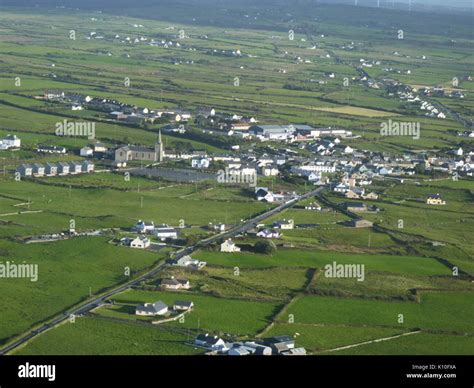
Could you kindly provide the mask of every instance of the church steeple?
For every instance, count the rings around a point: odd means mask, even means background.
[[[156,161],[161,162],[163,161],[164,155],[164,149],[163,145],[162,140],[161,130],[159,130],[158,138],[156,143],[155,146]]]

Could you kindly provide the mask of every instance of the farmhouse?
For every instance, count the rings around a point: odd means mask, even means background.
[[[225,241],[220,245],[220,251],[223,252],[229,253],[240,252],[241,250],[240,248],[236,246],[234,242],[230,239],[229,239]]]
[[[142,305],[137,306],[135,312],[136,315],[143,316],[148,316],[165,315],[168,311],[168,307],[164,302],[160,301],[153,303],[146,303]]]

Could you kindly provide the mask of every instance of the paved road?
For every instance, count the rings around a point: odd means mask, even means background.
[[[24,335],[15,341],[0,349],[0,355],[4,355],[26,343],[26,342],[74,316],[79,316],[87,313],[104,303],[113,296],[141,283],[146,280],[153,277],[161,271],[167,264],[162,261],[152,269],[139,277],[107,292],[96,298],[76,307],[66,311],[61,315],[45,323],[38,328]],[[319,194],[325,187],[318,187],[317,189],[307,193],[296,199],[292,200],[242,223],[242,224],[228,231],[201,241],[194,245],[177,252],[174,256],[174,259],[178,259],[186,255],[189,255],[198,249],[208,246],[218,241],[236,236],[249,230],[257,226],[260,222],[293,206],[300,201]]]

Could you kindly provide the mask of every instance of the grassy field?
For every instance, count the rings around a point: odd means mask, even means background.
[[[200,251],[192,257],[194,257],[207,262],[211,264],[230,267],[237,266],[241,268],[263,268],[277,266],[294,266],[310,268],[321,268],[335,261],[341,264],[365,264],[367,271],[383,271],[402,274],[427,275],[446,275],[451,274],[449,270],[437,261],[429,258],[382,255],[354,254],[339,253],[339,252],[286,249],[281,248],[276,253],[267,255],[242,252],[238,253],[225,254],[214,252]]]
[[[251,336],[256,334],[265,327],[280,305],[268,302],[259,302],[243,300],[218,298],[191,293],[185,294],[181,293],[142,291],[129,291],[114,297],[115,301],[126,304],[115,316],[126,316],[130,319],[135,319],[134,312],[134,307],[138,304],[148,302],[154,302],[161,300],[169,305],[178,300],[189,300],[194,302],[195,306],[192,312],[186,316],[185,323],[174,322],[169,325],[193,329],[198,329],[211,332],[218,334],[226,334],[234,336]]]
[[[0,305],[4,312],[0,321],[0,343],[15,335],[22,333],[37,323],[55,315],[94,294],[127,280],[125,273],[125,267],[129,267],[132,276],[140,271],[151,266],[159,260],[165,257],[161,254],[152,253],[115,247],[107,242],[107,238],[93,237],[82,237],[66,241],[28,245],[0,240],[0,248],[3,263],[8,262],[38,264],[38,279],[35,283],[27,279],[3,279],[0,283],[0,289],[3,296]]]
[[[335,324],[353,326],[374,326],[400,328],[405,330],[418,328],[446,334],[453,332],[460,334],[474,334],[474,326],[472,322],[473,307],[473,294],[469,292],[423,292],[420,303],[412,302],[378,301],[359,299],[348,299],[328,297],[312,296],[303,297],[290,306],[287,313],[295,315],[295,323],[310,323],[328,325]],[[399,323],[399,314],[403,314],[403,323]]]
[[[156,327],[145,327],[132,324],[114,322],[90,318],[78,318],[75,323],[66,323],[48,332],[34,340],[25,347],[18,350],[15,355],[140,355],[144,354],[153,355],[188,355],[199,354],[203,351],[185,344],[188,339],[186,335],[162,330]]]
[[[156,253],[117,247],[108,241],[124,234],[139,220],[193,227],[182,230],[183,239],[209,236],[208,223],[235,225],[274,206],[255,201],[253,189],[205,182],[194,185],[134,177],[127,181],[121,172],[15,181],[12,174],[18,164],[81,160],[78,150],[92,142],[84,137],[57,137],[54,128],[62,120],[87,120],[96,124],[96,139],[113,149],[128,143],[152,147],[159,129],[169,123],[132,125],[110,121],[107,113],[94,110],[72,111],[70,104],[53,103],[40,98],[46,90],[57,90],[110,99],[148,109],[183,109],[194,114],[203,106],[223,113],[256,117],[260,124],[302,124],[351,130],[355,136],[342,142],[359,150],[385,152],[384,156],[399,157],[412,150],[421,155],[446,155],[462,146],[467,154],[472,148],[473,139],[457,136],[467,128],[451,114],[444,120],[428,117],[419,108],[384,88],[369,87],[364,76],[382,85],[387,78],[406,85],[450,88],[453,77],[458,77],[465,99],[431,97],[433,101],[457,112],[464,119],[472,118],[474,83],[466,77],[472,73],[472,22],[467,15],[426,15],[390,10],[318,4],[312,12],[300,4],[289,3],[271,12],[255,7],[211,7],[205,2],[187,9],[178,4],[164,7],[117,3],[108,10],[50,9],[0,8],[0,137],[14,133],[23,140],[20,151],[0,151],[0,259],[39,264],[39,281],[3,279],[0,283],[1,298],[0,344],[90,296],[124,281],[124,267],[131,267],[133,275],[164,259],[174,246]],[[266,255],[247,252],[258,239],[249,236],[235,241],[245,249],[235,255],[202,249],[192,256],[210,264],[203,271],[193,272],[172,268],[157,276],[188,276],[193,287],[189,293],[152,291],[157,279],[115,297],[116,304],[96,311],[99,316],[82,318],[49,331],[19,350],[17,354],[195,354],[201,352],[186,344],[187,332],[208,331],[220,335],[254,337],[276,319],[268,334],[294,334],[302,346],[315,353],[422,328],[423,333],[341,351],[334,354],[473,354],[473,285],[467,274],[474,275],[472,232],[474,224],[473,180],[428,180],[427,176],[417,176],[402,183],[388,179],[374,182],[370,188],[382,195],[373,203],[382,210],[363,216],[376,224],[374,228],[356,229],[341,225],[350,218],[338,211],[318,212],[292,208],[264,222],[268,224],[284,218],[318,226],[284,231],[275,253]],[[212,155],[254,153],[277,157],[286,148],[314,158],[315,154],[294,144],[261,143],[229,137],[224,133],[205,134],[194,116],[186,125],[186,134],[163,134],[166,153],[204,151]],[[167,323],[164,330],[147,324],[133,314],[136,304],[161,300],[171,303],[178,299],[192,300],[196,306],[183,323]],[[25,237],[66,231],[74,219],[77,231],[115,229],[108,237],[77,238],[53,243],[23,244]],[[339,264],[365,264],[366,281],[325,278],[319,269],[335,261]],[[380,136],[380,125],[389,119],[421,123],[421,139],[399,136]],[[258,182],[276,190],[302,191],[303,183],[282,177]],[[38,155],[35,148],[41,143],[67,147],[68,155]],[[425,204],[426,196],[440,192],[448,205],[435,207]],[[93,159],[97,170],[107,169],[110,160]],[[339,195],[324,194],[335,205],[347,200]],[[454,279],[451,266],[458,266],[462,276]],[[296,323],[288,325],[285,314],[294,314]],[[397,29],[403,29],[407,39],[396,39]],[[296,296],[282,316],[275,315]],[[166,46],[148,44],[152,41],[173,43]],[[288,39],[289,29],[295,30],[295,40]],[[404,314],[404,324],[397,323],[398,314]],[[77,39],[68,37],[72,27]],[[360,67],[365,60],[373,67]],[[179,166],[191,167],[186,159]],[[230,148],[237,143],[241,151]],[[243,55],[230,54],[238,49]]]

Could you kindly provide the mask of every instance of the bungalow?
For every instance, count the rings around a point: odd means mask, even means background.
[[[173,305],[173,309],[176,311],[187,311],[191,310],[194,306],[194,303],[191,301],[175,301]]]
[[[23,177],[32,176],[33,170],[32,166],[25,164],[21,164],[23,165],[18,166],[16,170],[17,174],[18,173]]]
[[[433,194],[435,195],[431,195],[427,198],[426,203],[429,205],[446,205],[446,201],[443,199],[442,198],[440,194]]]
[[[33,170],[32,172],[33,176],[40,177],[45,175],[45,167],[41,164],[36,163],[34,164],[33,165]]]
[[[142,305],[137,306],[135,310],[135,314],[141,316],[148,316],[165,315],[168,311],[168,307],[164,302],[160,301],[153,303],[146,303]]]
[[[234,242],[230,239],[229,239],[225,241],[220,245],[220,251],[223,252],[229,253],[240,252],[241,250],[240,248],[236,246]]]
[[[130,242],[130,246],[131,248],[140,249],[145,249],[149,247],[151,243],[149,239],[147,237],[143,236],[138,236]]]

